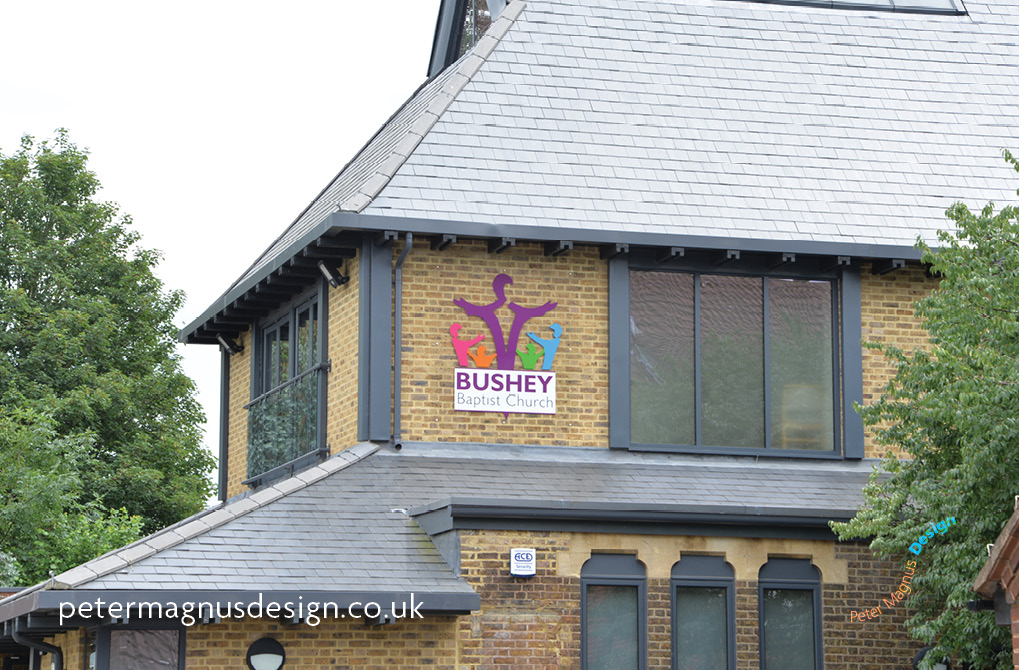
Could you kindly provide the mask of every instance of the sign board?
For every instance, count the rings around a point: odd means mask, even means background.
[[[536,552],[534,548],[511,548],[510,565],[510,575],[520,577],[528,577],[536,575]]]
[[[547,327],[552,333],[525,331],[526,321],[544,315],[556,308],[557,303],[547,302],[537,307],[527,307],[506,300],[505,289],[514,282],[509,275],[499,274],[493,280],[492,289],[496,299],[492,303],[482,305],[470,303],[461,298],[453,301],[466,315],[480,318],[489,327],[490,340],[483,331],[471,339],[460,339],[461,323],[453,323],[449,330],[458,365],[453,376],[454,411],[489,412],[536,414],[556,414],[556,373],[551,370],[563,335],[563,327],[557,322]],[[507,333],[502,327],[499,310],[504,307],[513,317]],[[523,369],[516,370],[518,359]]]

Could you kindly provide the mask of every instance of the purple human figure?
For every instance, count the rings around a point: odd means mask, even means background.
[[[505,286],[514,282],[509,275],[502,273],[493,278],[493,291],[497,299],[488,305],[475,305],[463,299],[455,299],[454,303],[463,309],[467,315],[478,317],[485,321],[491,332],[497,357],[497,368],[501,370],[512,370],[514,367],[518,340],[525,323],[531,318],[543,315],[556,307],[557,303],[547,302],[542,306],[534,308],[525,307],[510,302],[509,307],[514,313],[514,317],[507,340],[504,336],[496,310],[506,304]]]
[[[467,341],[458,339],[458,333],[462,327],[460,323],[453,323],[450,328],[450,333],[453,346],[457,357],[459,367],[469,367],[469,362],[468,355],[469,349],[482,340],[484,337],[483,333],[471,340]]]

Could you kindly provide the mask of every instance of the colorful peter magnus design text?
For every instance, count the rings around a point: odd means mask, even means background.
[[[558,305],[554,302],[547,302],[537,307],[527,307],[508,301],[505,294],[506,286],[514,282],[508,274],[499,274],[494,278],[492,286],[495,299],[489,304],[477,305],[460,298],[453,301],[468,315],[482,319],[490,330],[492,351],[483,342],[486,334],[482,333],[471,339],[461,339],[459,335],[462,325],[454,322],[449,331],[458,364],[454,379],[455,392],[454,409],[469,411],[499,411],[508,416],[509,412],[555,414],[555,373],[551,372],[563,332],[562,326],[557,323],[551,324],[552,338],[541,338],[533,332],[527,332],[528,342],[519,350],[518,345],[525,325],[530,319],[545,315]],[[498,311],[505,306],[514,314],[508,335],[504,334]],[[518,357],[523,371],[515,371],[515,365]],[[542,373],[526,372],[537,370],[540,359]],[[490,372],[493,361],[498,372]],[[469,368],[472,360],[475,368]]]

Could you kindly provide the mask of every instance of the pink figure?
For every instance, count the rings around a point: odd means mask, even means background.
[[[460,367],[469,367],[469,361],[468,357],[469,349],[479,342],[484,338],[484,334],[480,334],[475,338],[468,341],[458,339],[458,333],[462,326],[458,323],[453,323],[450,328],[450,333],[453,346],[457,356],[458,363]]]

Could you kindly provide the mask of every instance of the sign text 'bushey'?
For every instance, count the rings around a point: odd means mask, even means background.
[[[556,372],[518,370],[497,370],[457,368],[454,374],[454,409],[468,411],[496,411],[508,413],[556,414]]]

